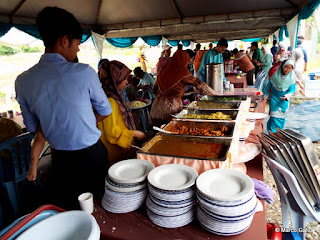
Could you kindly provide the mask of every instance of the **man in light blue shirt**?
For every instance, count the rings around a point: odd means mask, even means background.
[[[152,89],[155,81],[153,77],[148,73],[143,71],[141,68],[142,67],[136,67],[134,70],[134,74],[136,78],[140,79],[138,86],[138,87],[142,89],[142,90],[145,94],[146,98],[152,100],[155,98],[155,94],[154,94]]]
[[[37,15],[37,23],[41,37],[45,46],[45,53],[37,64],[30,69],[18,76],[15,83],[17,99],[20,105],[25,125],[30,132],[37,132],[31,158],[31,165],[28,177],[29,181],[36,178],[37,162],[41,149],[38,144],[42,147],[46,139],[52,148],[52,161],[54,178],[52,184],[53,200],[67,209],[77,208],[77,196],[83,192],[91,191],[96,192],[104,190],[104,181],[108,166],[108,151],[99,139],[101,134],[95,124],[111,114],[112,110],[106,95],[103,90],[97,74],[88,64],[72,63],[77,56],[82,36],[82,29],[79,23],[72,14],[63,9],[55,7],[46,7]]]
[[[199,68],[200,80],[204,82],[206,81],[205,76],[205,70],[206,72],[205,66],[206,64],[215,63],[219,63],[224,64],[223,57],[222,53],[227,49],[228,45],[227,39],[221,38],[218,43],[217,46],[212,49],[211,49],[205,53],[202,60]],[[224,74],[223,75],[224,81],[226,81]],[[223,68],[224,70],[224,66],[223,64]]]

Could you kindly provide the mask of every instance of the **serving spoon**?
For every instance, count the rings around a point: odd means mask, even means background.
[[[153,129],[157,131],[169,134],[173,134],[170,132],[155,126],[153,126]]]

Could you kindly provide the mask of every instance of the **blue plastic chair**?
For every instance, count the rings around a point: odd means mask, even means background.
[[[293,229],[305,228],[308,222],[320,222],[320,212],[314,210],[314,208],[310,205],[300,187],[293,173],[271,158],[263,153],[262,154],[268,165],[271,171],[277,186],[279,192],[281,204],[282,213],[283,227],[289,228],[289,219],[288,213],[290,213],[291,221]],[[305,232],[299,232],[301,239],[305,239]]]
[[[9,160],[2,157],[0,157],[0,184],[5,190],[7,194],[15,216],[17,218],[20,214],[20,198],[17,184],[22,181],[25,180],[30,166],[31,142],[34,136],[30,133],[25,133],[18,136],[8,140],[0,143],[0,151],[7,150],[10,152],[12,160],[10,158],[10,166],[5,165],[4,162]],[[13,176],[4,177],[9,170],[14,172]]]

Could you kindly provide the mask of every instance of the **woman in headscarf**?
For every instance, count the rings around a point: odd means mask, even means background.
[[[198,50],[196,53],[196,55],[194,61],[194,77],[199,78],[200,78],[200,73],[198,72],[201,64],[201,62],[206,51],[207,53],[207,50],[206,50]]]
[[[163,50],[159,59],[158,64],[157,62],[156,67],[157,72],[158,74],[160,70],[163,66],[168,60],[170,58],[171,52],[171,47],[169,45],[165,45],[164,47],[163,45]]]
[[[266,88],[264,93],[267,98],[269,93],[271,87],[272,87],[270,101],[270,118],[267,124],[267,130],[269,131],[276,132],[276,128],[284,129],[285,118],[289,109],[289,100],[292,95],[295,91],[295,77],[293,72],[294,62],[293,60],[285,60],[281,64],[277,70],[270,79],[270,80]]]
[[[125,159],[131,158],[135,156],[134,151],[130,150],[130,146],[134,140],[134,137],[140,140],[144,140],[146,136],[143,132],[136,130],[135,122],[129,106],[121,94],[121,91],[126,87],[127,79],[131,72],[129,68],[120,62],[116,61],[106,61],[101,63],[98,74],[104,90],[112,107],[112,114],[111,114],[101,122],[97,126],[102,133],[100,138],[108,150],[108,159],[111,165],[112,164]]]
[[[275,55],[273,61],[274,63],[272,67],[270,68],[269,73],[269,78],[273,77],[272,76],[276,71],[282,62],[290,58],[290,54],[286,49],[285,45],[282,43],[279,44],[279,49],[277,53]]]
[[[269,71],[272,66],[273,56],[270,50],[269,46],[265,45],[263,45],[261,49],[263,53],[262,59],[257,64],[257,66],[261,66],[262,69],[266,75],[267,77]]]
[[[158,125],[162,123],[169,122],[172,118],[171,114],[175,114],[181,111],[183,106],[182,101],[185,90],[185,86],[189,84],[196,87],[200,90],[202,94],[208,94],[212,95],[217,94],[210,87],[203,82],[196,78],[192,76],[187,66],[191,59],[189,55],[186,51],[181,50],[177,50],[173,56],[168,63],[164,65],[160,71],[154,84],[153,90],[156,96],[151,109],[151,116],[153,120],[154,124]]]

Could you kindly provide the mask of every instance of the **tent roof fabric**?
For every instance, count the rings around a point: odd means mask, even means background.
[[[223,1],[201,0],[134,0],[67,0],[1,0],[0,5],[0,22],[19,24],[35,24],[35,19],[38,13],[46,6],[55,6],[63,8],[74,14],[85,29],[92,29],[101,34],[106,34],[106,38],[133,37],[156,35],[162,35],[171,40],[181,40],[186,39],[198,42],[212,42],[216,41],[221,37],[226,37],[228,40],[249,38],[264,37],[274,33],[278,29],[292,18],[304,7],[308,0],[247,0],[243,2],[236,0]]]

